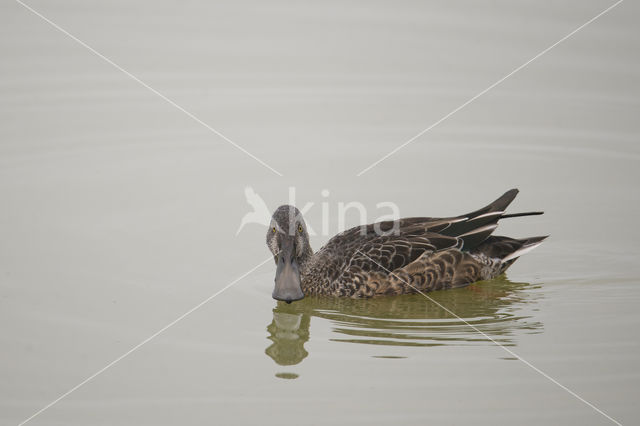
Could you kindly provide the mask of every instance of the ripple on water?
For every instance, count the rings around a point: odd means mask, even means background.
[[[503,276],[494,280],[477,283],[466,288],[429,293],[429,297],[438,302],[442,307],[420,294],[368,299],[355,299],[320,297],[309,297],[291,304],[278,302],[273,310],[273,321],[267,326],[268,338],[272,342],[265,352],[279,365],[296,365],[309,355],[304,345],[310,338],[310,324],[312,319],[330,321],[332,334],[329,340],[335,342],[388,346],[424,347],[448,345],[493,344],[492,340],[506,346],[516,345],[513,336],[515,330],[539,331],[542,327],[541,323],[517,314],[518,306],[535,302],[537,296],[524,290],[534,287],[529,284],[511,282]],[[471,328],[469,324],[481,331],[484,335]]]
[[[279,378],[284,379],[290,380],[298,378],[299,376],[298,374],[289,372],[280,372],[275,374],[275,376]]]

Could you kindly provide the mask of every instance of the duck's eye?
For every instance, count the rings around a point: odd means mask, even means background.
[[[298,231],[299,233],[303,233],[303,229],[301,225],[298,226]]]
[[[276,233],[276,229],[275,225],[272,229],[272,232],[275,233]]]

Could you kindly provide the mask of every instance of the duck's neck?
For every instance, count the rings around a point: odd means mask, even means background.
[[[307,266],[309,266],[311,260],[314,254],[313,250],[310,245],[308,241],[305,241],[305,243],[301,256],[298,258],[301,269],[306,269]]]

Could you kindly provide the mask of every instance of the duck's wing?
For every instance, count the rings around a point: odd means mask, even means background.
[[[417,227],[411,231],[400,234],[377,235],[347,232],[334,237],[319,251],[318,255],[323,258],[323,263],[335,273],[334,279],[341,275],[356,273],[379,272],[384,273],[408,265],[426,252],[433,252],[453,248],[461,248],[463,242],[459,238],[427,232],[423,227]]]
[[[424,254],[461,246],[461,240],[455,237],[446,236],[425,232],[422,227],[420,232],[416,231],[410,234],[372,235],[362,234],[354,235],[349,232],[340,234],[335,237],[314,256],[320,266],[315,274],[322,278],[320,285],[324,292],[335,295],[356,297],[361,291],[369,291],[368,282],[378,277],[382,282],[389,276],[390,272],[409,265]]]
[[[459,238],[462,242],[461,249],[469,250],[477,246],[486,240],[498,226],[498,221],[504,217],[514,217],[519,215],[504,215],[506,208],[514,199],[518,192],[517,188],[508,191],[487,206],[464,215],[444,218],[416,217],[405,218],[394,221],[384,221],[362,227],[353,228],[345,232],[347,238],[353,238],[356,234],[367,235],[379,235],[383,233],[392,233],[409,236],[414,235],[423,235],[427,233]],[[539,214],[540,212],[521,213],[520,215]]]
[[[424,255],[423,259],[428,259],[428,267],[434,269],[436,276],[447,265],[438,263],[452,254],[458,257],[470,258],[468,254],[461,252],[475,249],[489,238],[501,218],[537,214],[542,212],[531,212],[505,216],[504,211],[518,193],[517,189],[508,191],[492,203],[468,214],[449,218],[432,218],[416,217],[384,222],[353,228],[335,236],[317,253],[319,264],[323,264],[324,278],[328,279],[332,294],[359,296],[367,297],[384,290],[384,284],[392,271],[403,270]],[[426,271],[423,264],[419,275],[425,276]],[[470,281],[460,280],[468,285]],[[400,294],[395,288],[393,294]],[[435,253],[436,257],[431,258],[431,253]]]

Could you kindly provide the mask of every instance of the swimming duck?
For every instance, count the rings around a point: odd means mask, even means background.
[[[334,236],[316,254],[312,250],[305,222],[299,210],[291,205],[279,206],[273,214],[266,238],[266,242],[277,266],[273,298],[290,303],[310,294],[357,298],[406,294],[462,287],[477,281],[491,279],[503,273],[518,257],[540,245],[547,236],[518,239],[491,235],[498,225],[498,220],[506,218],[542,214],[538,212],[504,214],[505,210],[518,193],[518,189],[511,189],[486,207],[464,215],[445,218],[414,217],[354,227]]]

